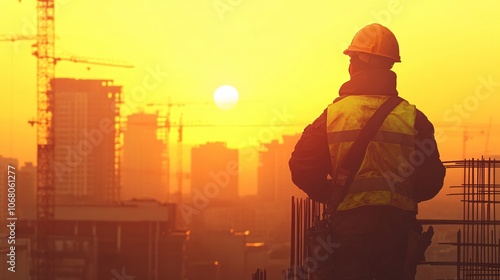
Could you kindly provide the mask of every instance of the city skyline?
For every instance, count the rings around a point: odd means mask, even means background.
[[[240,189],[240,197],[251,196],[259,196],[259,181],[258,177],[259,165],[259,153],[256,148],[245,149],[238,149],[239,156],[241,159],[239,169],[240,184],[245,187]],[[184,146],[184,155],[186,160],[183,162],[184,172],[183,185],[184,183],[184,198],[191,195],[190,185],[191,183],[191,178],[190,166],[191,162],[190,157],[190,150],[201,145],[196,145],[192,147],[188,146]],[[169,193],[170,197],[169,201],[175,198],[171,195],[176,195],[177,191],[177,178],[176,163],[174,162],[170,167],[170,189]],[[461,178],[460,174],[452,174],[446,178],[446,184],[449,185],[456,184]],[[275,140],[268,143],[263,143],[260,149],[273,144],[283,145],[282,141]],[[13,157],[18,163],[23,165],[30,164],[35,164],[31,162],[20,162],[17,158]],[[430,204],[437,207],[439,203],[435,202],[426,202],[426,204]],[[491,158],[498,160],[500,159],[500,155],[492,155]],[[172,152],[172,160],[176,161],[175,154],[175,148]],[[148,198],[147,196],[145,197],[128,197],[128,199],[135,198]],[[285,138],[289,137],[293,137],[293,135],[284,135]],[[294,190],[299,194],[300,194],[300,190]],[[445,194],[439,195],[439,196],[444,198]],[[164,171],[162,171],[162,175],[165,176]],[[284,164],[288,165],[288,160]],[[4,156],[1,153],[0,156]],[[292,188],[296,188],[294,185]],[[124,191],[122,186],[122,192]],[[160,198],[159,201],[163,201]],[[208,142],[203,144],[208,144]],[[287,174],[282,175],[287,176]]]
[[[348,79],[347,68],[348,60],[341,52],[348,44],[354,31],[366,23],[377,21],[390,27],[400,39],[403,62],[393,68],[399,77],[398,88],[401,95],[427,114],[428,118],[436,124],[436,133],[443,157],[448,160],[500,153],[492,144],[500,140],[500,132],[493,128],[499,127],[500,117],[494,105],[500,102],[498,83],[500,75],[496,67],[498,38],[489,35],[499,32],[493,13],[496,2],[486,1],[475,3],[459,2],[455,4],[396,1],[392,7],[385,1],[369,1],[361,5],[321,2],[310,4],[274,2],[240,5],[224,12],[211,5],[196,7],[183,3],[157,2],[131,3],[105,2],[99,12],[81,1],[56,1],[57,29],[56,52],[66,54],[122,60],[134,65],[133,69],[93,66],[60,61],[56,67],[56,77],[111,79],[124,87],[123,117],[148,108],[147,103],[166,103],[170,95],[172,102],[211,101],[215,90],[225,84],[234,86],[239,92],[239,100],[232,110],[221,110],[212,101],[208,106],[172,108],[172,119],[177,120],[182,112],[185,123],[223,124],[234,125],[230,127],[202,127],[185,129],[184,145],[198,145],[208,141],[224,141],[232,148],[255,147],[254,138],[277,139],[283,134],[299,133],[336,97],[340,85]],[[0,70],[0,90],[5,93],[5,101],[0,106],[0,129],[8,134],[0,140],[0,153],[34,163],[36,157],[35,130],[26,123],[36,117],[36,59],[30,55],[31,41],[0,42],[0,60],[6,62]],[[2,28],[0,34],[31,34],[35,32],[34,4],[6,2],[6,13],[0,20]],[[458,63],[467,71],[459,71],[457,66],[445,73],[439,69]],[[88,23],[82,11],[92,11],[95,20]],[[149,21],[128,21],[129,17],[147,17]],[[447,11],[447,16],[425,12],[430,10]],[[456,16],[468,16],[469,21],[450,20]],[[444,103],[428,98],[435,96],[448,100]],[[116,10],[111,18],[105,11]],[[488,44],[468,44],[485,40]],[[426,83],[415,82],[414,78],[423,79]],[[342,16],[356,11],[351,18]],[[262,127],[244,127],[258,123]],[[281,117],[278,122],[270,123],[276,117]],[[254,114],[256,106],[260,109],[258,114]],[[260,12],[262,17],[252,18]],[[434,43],[422,43],[430,39]]]

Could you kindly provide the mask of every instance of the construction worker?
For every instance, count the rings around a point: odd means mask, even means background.
[[[442,188],[446,170],[440,160],[432,125],[425,115],[404,99],[388,116],[367,147],[362,163],[344,197],[332,217],[331,226],[333,242],[340,244],[331,257],[334,274],[327,279],[343,280],[372,279],[394,280],[409,279],[404,270],[409,228],[420,226],[416,223],[417,203],[433,198]],[[369,24],[357,32],[344,54],[350,56],[350,79],[340,87],[339,95],[314,122],[306,127],[291,156],[289,163],[293,182],[314,200],[329,204],[333,186],[332,181],[358,133],[384,100],[399,94],[396,88],[396,75],[391,69],[395,62],[400,62],[399,46],[395,36],[389,29],[379,24]]]

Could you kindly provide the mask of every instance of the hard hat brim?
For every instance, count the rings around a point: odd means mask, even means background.
[[[349,48],[345,50],[344,49],[343,54],[351,56],[356,55],[356,53],[364,53],[370,55],[374,55],[383,57],[388,58],[394,60],[395,63],[398,62],[400,63],[401,61],[400,57],[396,58],[396,57],[387,56],[382,54],[378,54],[367,51],[356,49]]]

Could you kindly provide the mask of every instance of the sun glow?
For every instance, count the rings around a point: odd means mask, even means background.
[[[224,85],[217,88],[214,93],[213,98],[217,106],[222,110],[229,110],[233,108],[236,104],[238,100],[239,95],[237,89],[232,86],[228,85]]]

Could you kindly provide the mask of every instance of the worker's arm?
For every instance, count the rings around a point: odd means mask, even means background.
[[[415,128],[417,132],[416,139],[415,149],[422,152],[425,156],[424,162],[416,168],[416,173],[414,179],[415,186],[414,197],[417,202],[428,200],[434,197],[442,188],[446,170],[440,159],[439,153],[434,136],[434,127],[423,113],[417,110],[417,113],[415,123]]]
[[[327,175],[330,173],[331,167],[326,128],[327,115],[325,110],[315,121],[304,129],[303,133],[294,150],[289,161],[289,165],[293,183],[309,195],[308,196],[314,200],[321,202],[326,202],[326,198],[329,197],[329,193],[331,188],[331,180],[327,180]]]

